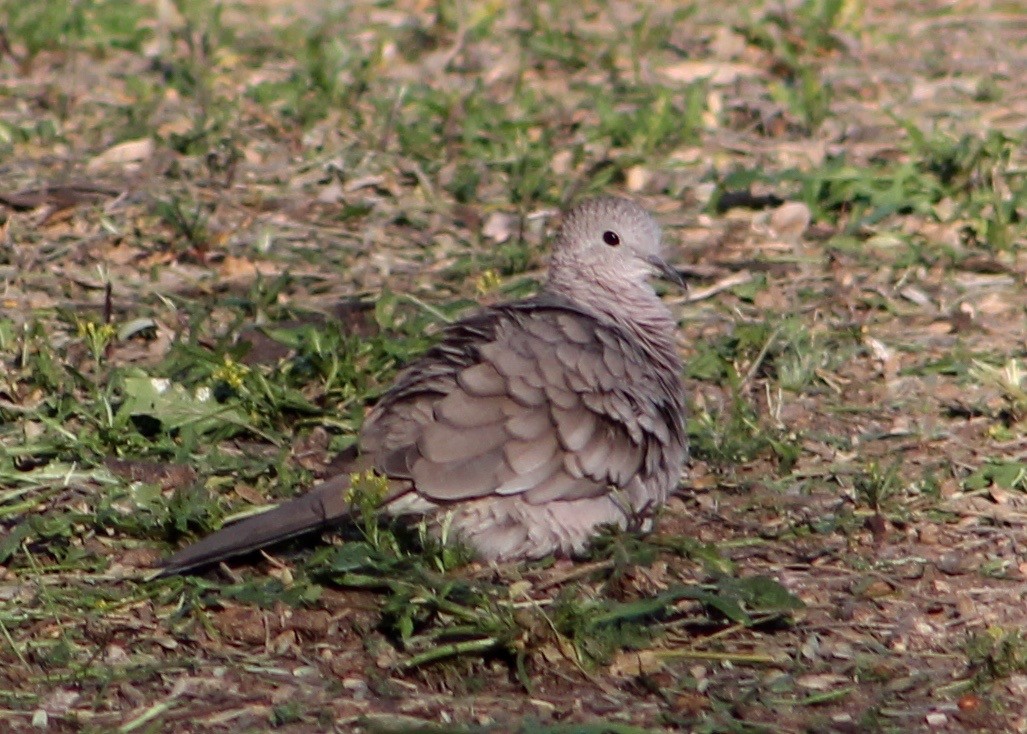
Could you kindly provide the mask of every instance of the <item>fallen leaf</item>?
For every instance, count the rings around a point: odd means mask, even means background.
[[[513,234],[517,220],[515,216],[511,214],[503,212],[494,212],[488,216],[482,230],[482,235],[499,243],[503,243],[510,239]]]
[[[755,66],[739,63],[728,63],[713,61],[684,61],[660,69],[659,72],[667,79],[671,81],[688,84],[703,80],[708,80],[715,85],[729,85],[744,77],[760,77],[765,75],[764,71]]]
[[[86,170],[92,173],[107,167],[118,166],[123,166],[145,160],[153,154],[155,148],[152,138],[142,138],[123,142],[113,146],[95,157],[87,163]]]
[[[800,240],[811,222],[811,213],[809,207],[803,202],[787,202],[776,208],[771,214],[769,224],[773,235],[786,242],[794,244]]]
[[[663,666],[662,662],[653,650],[643,650],[639,651],[631,650],[617,654],[610,666],[609,671],[612,675],[620,677],[638,677],[644,675],[651,675],[659,671]]]

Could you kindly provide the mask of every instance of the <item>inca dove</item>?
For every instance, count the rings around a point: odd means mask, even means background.
[[[674,343],[675,322],[647,281],[654,271],[681,280],[660,256],[660,230],[655,220],[636,204],[613,197],[586,201],[567,213],[555,241],[548,279],[537,297],[488,308],[447,328],[438,344],[404,370],[366,419],[359,442],[362,463],[391,479],[383,509],[394,515],[427,517],[487,559],[504,560],[579,553],[601,523],[626,527],[662,504],[677,482],[687,452],[681,365]],[[259,548],[335,522],[347,515],[348,474],[332,478],[302,496],[265,513],[229,526],[164,560],[165,573],[179,572]]]

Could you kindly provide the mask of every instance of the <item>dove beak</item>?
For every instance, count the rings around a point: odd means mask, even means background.
[[[652,255],[647,258],[648,263],[665,279],[678,285],[683,288],[688,287],[681,273],[658,255]]]

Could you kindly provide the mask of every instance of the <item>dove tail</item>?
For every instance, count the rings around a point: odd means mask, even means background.
[[[323,528],[348,516],[350,511],[346,496],[350,484],[349,475],[340,475],[320,484],[304,495],[286,502],[273,509],[229,525],[162,560],[160,577],[183,573]]]

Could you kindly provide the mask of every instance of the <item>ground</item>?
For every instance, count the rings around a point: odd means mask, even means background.
[[[848,0],[686,4],[674,2],[307,2],[176,2],[0,0],[0,298],[0,725],[6,731],[325,731],[722,732],[1027,731],[1027,585],[1027,379],[1027,173],[1023,136],[1027,114],[1027,14],[1016,2]],[[300,491],[332,470],[331,458],[351,445],[363,415],[405,360],[425,349],[443,324],[474,305],[529,294],[537,285],[559,209],[599,191],[629,196],[649,207],[664,225],[666,254],[690,281],[687,293],[658,285],[678,319],[689,394],[692,458],[653,535],[604,535],[586,560],[488,566],[372,516],[373,479],[354,525],[184,578],[152,579],[157,559],[231,517]]]

